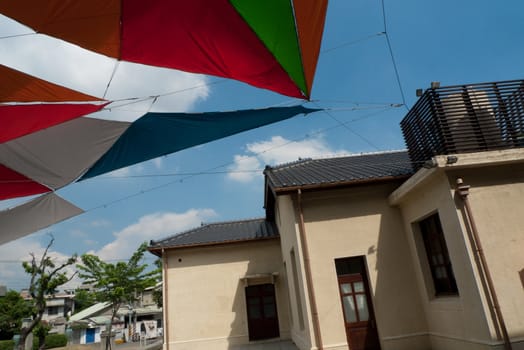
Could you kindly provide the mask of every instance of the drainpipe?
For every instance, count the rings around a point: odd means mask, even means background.
[[[501,331],[503,336],[504,346],[505,350],[512,350],[510,339],[505,324],[503,315],[501,311],[494,285],[483,250],[474,218],[468,198],[470,185],[464,185],[462,178],[458,178],[456,182],[458,192],[463,201],[467,219],[469,221],[469,225],[471,229],[472,239],[474,245],[474,249],[480,262],[481,266],[480,276],[483,276],[488,288],[485,296],[493,302],[491,304]]]
[[[323,347],[320,329],[319,317],[318,312],[312,279],[310,261],[308,246],[305,232],[305,228],[303,212],[302,205],[302,193],[300,189],[298,189],[297,194],[297,201],[299,213],[299,230],[305,271],[308,294],[312,315],[313,328],[315,341],[318,350],[323,350]]]
[[[164,330],[164,342],[166,345],[166,350],[169,350],[170,346],[169,345],[169,318],[167,317],[168,309],[168,295],[167,280],[168,260],[163,247],[162,249],[162,265],[163,283],[162,287],[163,289],[163,316],[164,320],[163,324]]]

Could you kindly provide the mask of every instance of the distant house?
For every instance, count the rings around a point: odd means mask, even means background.
[[[117,317],[113,320],[113,330],[116,339],[122,339],[126,341],[139,341],[141,336],[144,339],[149,339],[156,338],[162,335],[162,309],[155,304],[146,302],[153,299],[149,296],[154,287],[145,291],[139,302],[133,305],[125,305],[120,308],[117,313]],[[112,309],[110,303],[98,303],[73,315],[69,319],[69,326],[72,331],[72,337],[71,342],[74,344],[81,344],[100,343],[102,335],[111,320]],[[146,303],[142,303],[145,299]]]
[[[50,333],[58,333],[63,334],[65,331],[68,315],[74,312],[74,293],[67,291],[47,295],[45,296],[46,303],[46,307],[42,316],[42,321],[51,326]],[[24,300],[31,300],[32,298],[28,290],[26,288],[19,293]]]
[[[280,349],[285,347],[302,349],[414,349],[524,349],[524,113],[524,82],[518,81],[428,89],[401,123],[409,150],[313,160],[308,159],[265,169],[265,218],[209,224],[150,243],[149,251],[163,258],[164,330],[165,350],[202,349]]]
[[[72,344],[84,344],[99,343],[101,340],[101,333],[106,330],[107,325],[111,320],[111,304],[107,303],[97,303],[73,315],[69,319],[69,327],[72,331],[70,340]],[[121,334],[124,327],[123,322],[118,318],[112,321],[114,321],[113,327],[116,332]]]
[[[52,327],[49,333],[57,333],[64,334],[67,322],[67,318],[74,310],[74,293],[68,292],[61,292],[50,295],[46,297],[46,308],[42,316],[42,320],[47,322]]]

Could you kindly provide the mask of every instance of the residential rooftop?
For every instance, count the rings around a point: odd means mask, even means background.
[[[406,178],[413,175],[414,171],[407,150],[345,156],[323,159],[305,159],[290,163],[266,168],[264,172],[268,186],[277,192],[291,190],[298,188],[308,188],[350,184],[365,182],[371,182],[391,179]]]
[[[221,222],[205,224],[197,228],[182,232],[161,240],[155,241],[151,241],[148,249],[154,254],[161,255],[161,250],[197,246],[203,246],[220,244],[276,238],[280,236],[274,223],[268,221],[264,218],[257,218],[245,220]]]

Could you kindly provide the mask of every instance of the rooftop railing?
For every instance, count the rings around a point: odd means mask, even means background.
[[[524,80],[509,81],[431,88],[425,91],[401,122],[401,127],[410,157],[416,168],[420,168],[424,162],[436,155],[444,155],[513,148],[524,147]]]

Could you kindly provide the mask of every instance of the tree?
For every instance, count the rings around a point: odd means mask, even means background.
[[[74,306],[75,313],[77,313],[95,304],[96,302],[96,298],[95,294],[89,291],[82,289],[77,289],[75,292],[74,300],[75,308]]]
[[[31,313],[32,319],[29,325],[21,329],[20,338],[19,349],[23,350],[25,345],[25,341],[27,337],[40,323],[46,307],[46,296],[56,292],[57,288],[71,280],[75,274],[68,277],[67,272],[63,271],[66,267],[75,263],[77,259],[77,255],[75,254],[63,263],[57,266],[53,260],[48,254],[50,248],[54,242],[54,238],[52,236],[41,258],[38,261],[34,254],[30,253],[32,259],[28,262],[23,262],[23,267],[26,273],[31,275],[29,288],[29,292],[32,298],[32,308]],[[45,345],[45,332],[38,332],[40,348],[43,349]]]
[[[163,288],[158,288],[152,291],[153,300],[159,308],[163,308]],[[158,282],[162,282],[162,269],[163,265],[162,263],[162,259],[159,258],[154,261],[154,265],[156,266],[157,279],[157,284],[159,283]]]
[[[5,296],[0,298],[0,340],[12,339],[13,335],[20,330],[23,318],[29,317],[31,314],[31,306],[21,297],[19,293],[11,289]]]
[[[119,308],[125,303],[129,303],[137,300],[137,296],[146,288],[152,286],[156,283],[158,272],[157,270],[147,271],[147,264],[142,264],[142,259],[147,247],[147,243],[143,242],[138,248],[127,262],[123,262],[109,263],[101,261],[99,257],[91,254],[85,254],[80,257],[83,265],[77,264],[79,276],[85,280],[85,283],[94,285],[96,298],[99,301],[104,301],[110,303],[112,312],[106,339],[105,350],[111,349],[110,337],[113,324],[113,320],[117,315]]]

